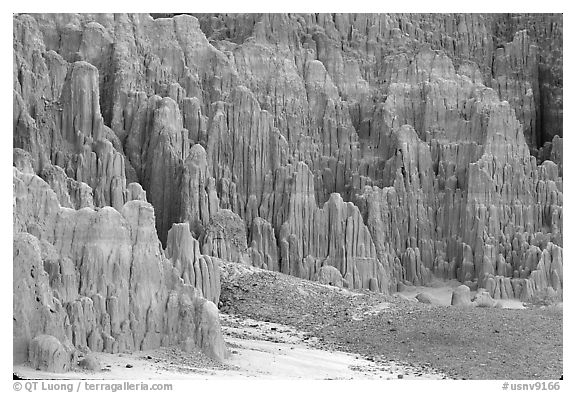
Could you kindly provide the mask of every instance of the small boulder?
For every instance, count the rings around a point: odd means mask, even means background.
[[[456,306],[473,306],[470,297],[470,288],[465,285],[461,285],[455,289],[452,294],[451,305]]]
[[[96,371],[100,371],[102,368],[101,364],[97,357],[92,353],[85,355],[84,359],[80,360],[79,365],[82,368],[87,370]]]
[[[343,287],[343,278],[340,272],[337,268],[328,265],[324,265],[319,269],[318,276],[318,281],[319,283],[333,286],[341,288]]]
[[[31,341],[29,349],[29,361],[32,368],[50,372],[61,373],[67,372],[70,368],[70,363],[71,355],[56,337],[49,335],[38,335]]]
[[[425,293],[418,293],[415,298],[419,301],[418,302],[426,304],[432,304],[433,302],[433,300],[431,296]]]

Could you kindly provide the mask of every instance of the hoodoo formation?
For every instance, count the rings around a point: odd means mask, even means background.
[[[562,231],[562,15],[511,14],[248,14],[244,15],[108,14],[19,14],[13,16],[13,171],[14,361],[53,371],[65,371],[89,351],[120,352],[178,345],[187,350],[198,348],[217,361],[228,356],[218,319],[221,259],[344,287],[390,293],[407,284],[426,285],[434,279],[454,279],[490,298],[528,301],[541,295],[561,300],[563,284]]]

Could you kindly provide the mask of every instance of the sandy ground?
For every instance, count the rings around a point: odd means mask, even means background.
[[[221,314],[222,329],[231,354],[223,366],[205,359],[201,353],[186,354],[178,348],[163,348],[156,350],[140,351],[129,354],[112,354],[100,353],[96,354],[103,367],[103,371],[95,372],[77,369],[65,374],[56,374],[34,370],[24,365],[14,366],[14,372],[25,378],[48,379],[62,378],[69,379],[247,379],[396,379],[442,379],[447,377],[441,373],[419,367],[412,367],[389,361],[381,362],[364,358],[358,355],[336,351],[324,350],[316,347],[317,339],[286,325],[239,318]]]

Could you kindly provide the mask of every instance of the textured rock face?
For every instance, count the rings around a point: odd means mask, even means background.
[[[218,258],[200,254],[200,246],[198,241],[192,237],[187,223],[181,224],[174,224],[168,233],[166,253],[166,257],[170,258],[176,269],[180,274],[185,284],[191,285],[200,290],[202,296],[214,303],[218,303],[220,295],[220,280],[218,264]]]
[[[118,211],[108,206],[98,210],[87,207],[77,210],[60,206],[56,193],[41,179],[33,174],[22,173],[14,167],[14,270],[15,294],[14,307],[15,361],[26,360],[25,351],[30,346],[29,360],[34,362],[33,353],[45,351],[32,346],[39,334],[50,334],[60,344],[81,351],[96,351],[117,352],[152,348],[189,341],[217,359],[223,359],[225,352],[218,321],[214,316],[214,305],[201,296],[202,294],[214,302],[218,302],[219,290],[217,262],[198,253],[198,243],[191,236],[186,224],[176,225],[170,233],[181,242],[171,244],[164,253],[156,233],[153,207],[145,201],[129,201]]]
[[[205,254],[212,255],[225,260],[247,264],[250,264],[247,252],[246,233],[244,221],[236,214],[231,211],[226,209],[222,209],[212,216],[210,221],[207,226],[202,240],[203,245],[202,249]]]
[[[531,52],[535,55],[524,64],[538,62],[538,80],[531,81],[533,92],[539,91],[539,99],[536,97],[536,104],[540,103],[540,109],[536,106],[537,118],[541,132],[537,135],[541,144],[551,140],[556,135],[562,136],[563,92],[563,70],[562,66],[563,56],[562,46],[563,42],[563,19],[553,14],[508,14],[494,19],[494,35],[499,45],[505,47],[507,43],[516,39],[517,32],[525,31],[523,40],[527,37],[532,44],[537,45],[539,50]],[[521,73],[519,78],[525,78]]]
[[[14,233],[27,233],[40,241],[40,260],[49,278],[30,282],[22,297],[33,286],[47,287],[63,313],[34,323],[40,328],[21,339],[26,343],[40,332],[109,351],[191,341],[180,335],[180,325],[213,338],[211,328],[199,328],[199,318],[214,319],[212,311],[195,306],[200,294],[216,303],[218,296],[218,259],[226,259],[312,279],[342,276],[342,285],[390,293],[404,283],[427,284],[435,276],[485,289],[493,299],[516,297],[526,300],[544,293],[562,297],[562,16],[510,14],[330,14],[168,15],[156,19],[144,14],[76,14],[14,15],[13,132],[15,177],[15,207]],[[130,270],[133,255],[141,259],[143,267]],[[49,324],[67,325],[71,333],[67,335]],[[158,310],[165,306],[169,316],[161,317]]]
[[[316,205],[313,176],[305,164],[299,163],[292,187],[288,220],[282,225],[279,236],[281,260],[281,272],[311,279],[319,273],[320,267],[325,265],[332,266],[339,270],[352,288],[372,288],[379,290],[389,285],[389,278],[386,270],[378,259],[375,247],[369,230],[363,223],[359,210],[354,204],[344,202],[339,194],[333,193],[321,209]]]
[[[37,335],[31,343],[28,356],[31,367],[41,370],[58,373],[62,373],[68,371],[71,365],[71,356],[66,349],[57,338],[49,335]]]
[[[19,363],[28,360],[31,342],[36,336],[44,334],[52,336],[58,343],[65,342],[66,335],[70,333],[70,326],[66,312],[61,302],[53,296],[49,282],[49,277],[43,267],[43,262],[41,256],[40,242],[33,235],[22,233],[15,233],[13,249],[14,287],[13,322],[14,335],[13,340],[14,346],[13,353],[14,361]]]

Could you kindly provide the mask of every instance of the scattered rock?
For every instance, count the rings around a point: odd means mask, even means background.
[[[97,357],[94,353],[88,353],[90,354],[86,354],[84,358],[79,362],[79,366],[84,369],[94,371],[100,371],[102,368],[101,364]]]
[[[497,301],[492,298],[488,292],[484,289],[479,289],[473,299],[473,304],[478,307],[485,307],[489,308],[496,307],[497,303]]]

